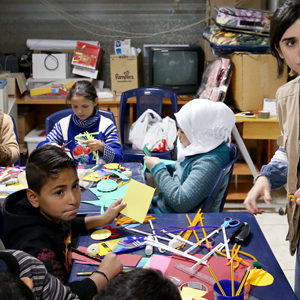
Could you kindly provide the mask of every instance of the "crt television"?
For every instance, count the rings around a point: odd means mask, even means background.
[[[179,95],[192,95],[196,94],[201,82],[204,65],[204,54],[202,48],[198,47],[162,47],[156,48],[154,47],[150,49],[149,56],[149,72],[150,86],[159,87],[169,89],[171,89]]]

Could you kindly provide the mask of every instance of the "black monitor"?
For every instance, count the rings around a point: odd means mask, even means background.
[[[173,90],[179,95],[192,95],[196,94],[201,82],[204,65],[204,54],[202,48],[198,47],[160,47],[158,48],[154,47],[150,48],[149,57],[149,70],[150,86],[159,87]]]

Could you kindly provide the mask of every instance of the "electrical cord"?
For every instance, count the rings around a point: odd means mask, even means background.
[[[49,71],[53,71],[57,70],[59,66],[59,62],[57,57],[52,54],[49,54],[45,57],[44,62],[44,67]],[[47,60],[49,63],[49,58],[53,57],[51,58],[53,58],[55,63],[57,64],[53,67],[52,68],[47,65]]]

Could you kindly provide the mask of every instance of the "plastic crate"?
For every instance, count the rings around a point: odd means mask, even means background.
[[[36,149],[37,145],[41,142],[45,140],[46,138],[45,128],[39,127],[37,127],[29,132],[24,138],[24,140],[27,144],[28,151],[28,155],[30,155],[33,150]]]

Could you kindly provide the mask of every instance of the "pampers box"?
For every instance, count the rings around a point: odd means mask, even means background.
[[[138,88],[141,84],[141,71],[142,63],[141,58],[142,60],[141,54],[136,55],[110,55],[110,61],[111,83],[111,91],[116,95],[121,95],[125,91],[132,89]]]
[[[25,136],[24,140],[27,144],[28,151],[28,155],[30,155],[33,150],[37,148],[38,144],[46,139],[46,135],[45,130],[46,129],[41,126],[38,127],[32,130]]]

